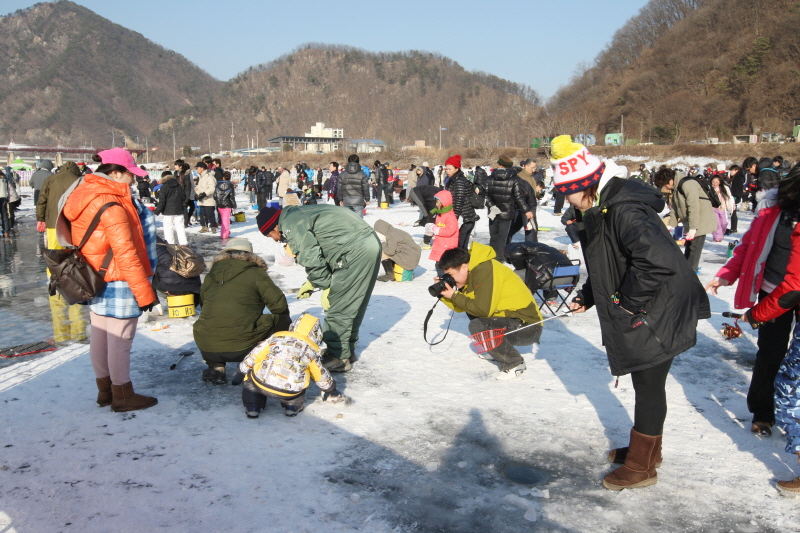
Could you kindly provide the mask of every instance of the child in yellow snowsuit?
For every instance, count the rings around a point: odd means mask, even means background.
[[[288,331],[276,333],[260,343],[250,352],[240,364],[239,372],[244,375],[242,399],[248,418],[257,418],[261,409],[266,406],[267,397],[278,398],[287,416],[293,417],[303,410],[306,390],[312,379],[324,393],[323,400],[330,399],[335,403],[346,399],[336,389],[336,384],[327,369],[322,364],[319,345],[322,339],[322,330],[316,317],[308,314],[304,314],[293,321]]]

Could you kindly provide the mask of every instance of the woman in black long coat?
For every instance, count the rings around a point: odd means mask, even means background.
[[[555,185],[579,213],[577,219],[585,224],[581,237],[588,274],[587,281],[571,304],[571,309],[578,314],[596,305],[611,371],[616,376],[631,374],[635,395],[634,426],[631,430],[629,446],[610,451],[608,461],[624,465],[606,476],[602,483],[611,490],[649,486],[657,482],[656,468],[661,462],[661,443],[667,408],[665,382],[674,357],[695,345],[697,320],[711,316],[708,299],[698,279],[657,214],[665,207],[661,193],[653,187],[638,181],[625,179],[627,170],[608,160],[601,162],[567,137],[568,143],[566,149],[554,140],[554,155],[563,155],[555,161]]]

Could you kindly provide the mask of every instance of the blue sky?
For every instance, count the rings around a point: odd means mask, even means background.
[[[648,0],[620,0],[563,2],[531,0],[390,1],[380,0],[323,1],[313,0],[276,1],[267,0],[73,0],[79,4],[116,23],[138,32],[153,41],[184,56],[217,78],[227,80],[251,66],[270,61],[304,43],[319,42],[349,45],[372,51],[400,51],[413,49],[440,53],[456,61],[468,70],[481,70],[509,80],[530,85],[546,98],[567,82],[579,64],[592,61],[610,40],[614,32],[646,4]],[[0,15],[34,5],[34,0],[0,0]]]

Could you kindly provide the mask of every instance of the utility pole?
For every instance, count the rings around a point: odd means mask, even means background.
[[[234,124],[232,121],[231,128],[231,157],[233,156],[234,144]]]
[[[172,131],[173,143],[173,160],[176,160],[176,147],[175,136],[174,127]]]
[[[149,148],[148,139],[146,136],[146,162],[149,163]]]
[[[112,147],[115,147],[115,133],[113,127],[111,131],[112,137]]]
[[[621,139],[621,144],[623,145],[625,144],[624,129],[624,115],[621,115],[621,125],[620,129]]]

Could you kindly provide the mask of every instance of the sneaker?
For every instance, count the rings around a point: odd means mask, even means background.
[[[247,418],[251,418],[254,419],[259,417],[260,409],[259,407],[255,406],[245,406],[245,410]]]
[[[289,405],[291,406],[285,406],[285,410],[284,412],[285,416],[290,417],[294,417],[304,409],[304,406],[300,406],[298,407]]]
[[[562,212],[554,212],[553,215],[556,216],[561,216],[562,214]]]
[[[346,372],[351,371],[352,367],[350,359],[341,359],[332,357],[327,355],[323,359],[323,366],[330,372]]]
[[[499,381],[508,381],[514,379],[523,373],[526,369],[526,365],[523,361],[523,363],[513,368],[502,371],[500,373],[495,379]]]

